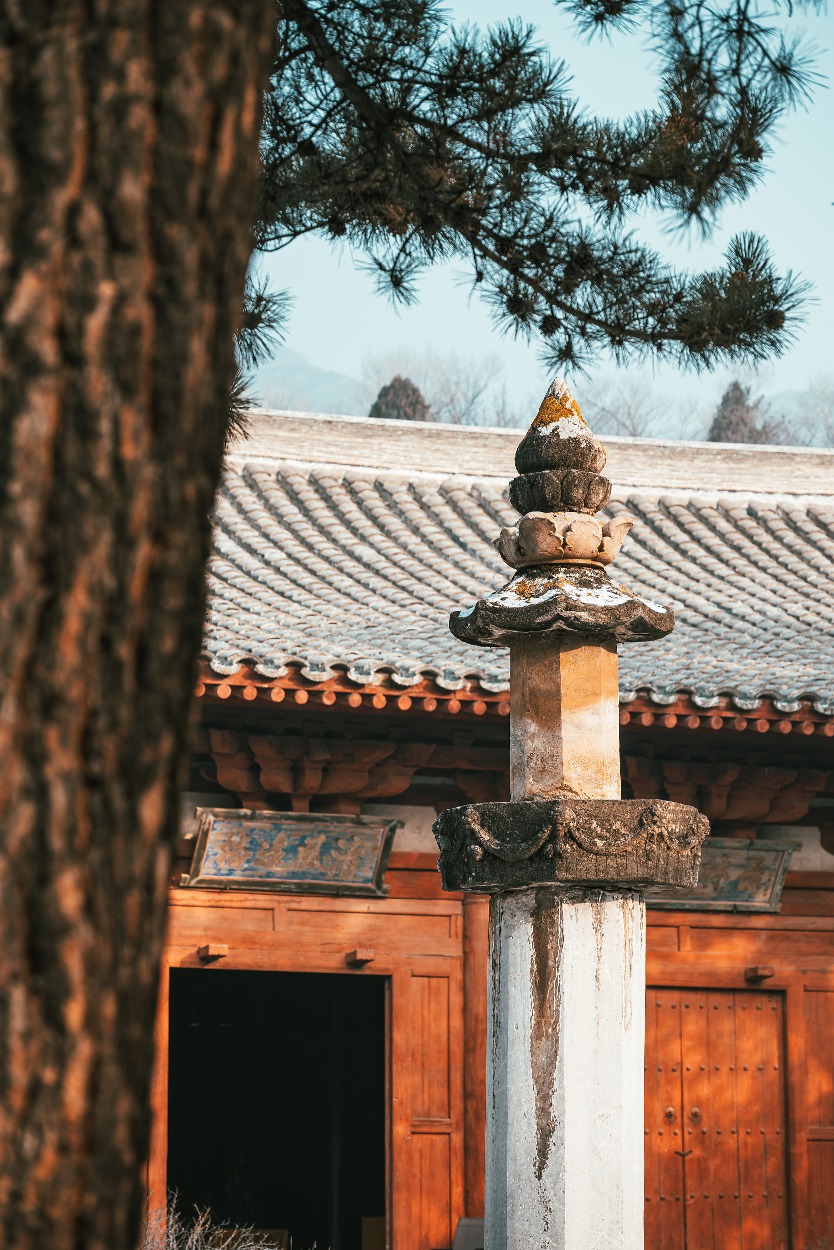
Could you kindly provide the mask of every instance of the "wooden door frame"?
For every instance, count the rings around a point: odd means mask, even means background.
[[[212,911],[202,939],[178,932],[174,922],[163,956],[155,1034],[156,1057],[151,1089],[152,1130],[147,1173],[150,1210],[163,1210],[167,1193],[168,1062],[170,1011],[170,972],[179,969],[201,969],[207,976],[239,971],[304,972],[385,978],[386,1132],[386,1235],[388,1248],[412,1250],[413,1230],[419,1227],[418,1194],[409,1161],[414,1134],[439,1133],[450,1136],[450,1192],[453,1214],[463,1214],[464,1191],[463,1124],[463,1063],[450,1063],[450,1118],[445,1121],[412,1121],[410,1099],[402,1094],[411,1074],[412,1029],[411,1025],[412,977],[446,977],[460,1004],[449,1016],[451,1054],[463,1056],[463,986],[462,919],[460,903],[374,899],[352,910],[368,918],[370,926],[384,916],[388,921],[404,911],[419,917],[448,916],[451,940],[413,938],[409,948],[386,951],[377,940],[371,963],[348,964],[344,943],[319,940],[292,942],[276,918],[274,930],[258,934],[230,930],[224,921],[224,907],[238,908],[242,897],[201,892],[203,899],[187,898],[181,911],[188,913],[190,904],[201,902]],[[260,896],[249,897],[253,907],[297,907],[298,896]],[[224,944],[228,952],[211,960],[200,959],[199,947],[207,942]],[[319,911],[346,905],[345,899],[316,896],[314,906]]]
[[[150,1209],[158,1216],[164,1211],[167,1194],[168,1097],[169,1085],[170,999],[171,971],[185,968],[220,975],[251,970],[251,952],[238,948],[216,965],[176,962],[171,958],[178,948],[168,948],[162,967],[155,1037],[155,1060],[151,1094],[152,1124],[148,1166],[148,1197]],[[392,1102],[393,981],[395,976],[402,977],[402,973],[394,973],[382,965],[363,972],[363,976],[384,977],[384,1042],[385,1070],[383,1076],[385,1095],[385,1211],[387,1244],[391,1244],[392,1178]],[[276,953],[275,959],[265,963],[261,957],[257,959],[259,971],[293,973],[299,969],[287,968],[285,956]],[[313,974],[352,976],[348,969],[334,970],[328,967],[317,968],[305,964],[303,971]]]

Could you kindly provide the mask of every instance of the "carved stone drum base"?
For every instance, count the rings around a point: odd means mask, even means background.
[[[708,820],[693,807],[661,800],[576,799],[567,797],[549,801],[527,800],[469,805],[441,812],[432,827],[441,852],[439,863],[444,889],[488,893],[519,889],[539,884],[594,885],[611,888],[640,889],[655,885],[691,887],[697,884],[701,845],[709,830]]]

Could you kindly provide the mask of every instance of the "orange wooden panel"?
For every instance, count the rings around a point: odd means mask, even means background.
[[[450,1114],[450,988],[448,977],[413,976],[412,981],[412,1024],[418,1048],[419,1063],[412,1076],[413,1086],[412,1119],[448,1118]]]
[[[776,1165],[775,1150],[771,1156],[771,1171],[775,1171],[775,1188],[771,1198],[768,1181],[767,1126],[765,1122],[768,1094],[770,1094],[770,1112],[775,1121],[771,1129],[784,1127],[778,1095],[782,1085],[778,1046],[774,1055],[770,1039],[780,1037],[782,1030],[782,995],[738,992],[735,996],[736,1036],[736,1080],[739,1115],[738,1132],[743,1245],[746,1250],[783,1250],[787,1243],[786,1203],[777,1196],[785,1190],[784,1175]],[[766,1054],[770,1058],[766,1069]]]
[[[445,895],[439,899],[425,899],[417,901],[406,899],[393,899],[389,897],[359,897],[312,895],[275,895],[275,902],[289,911],[302,912],[324,912],[332,914],[365,914],[409,916],[460,915],[461,905],[454,896]]]
[[[715,1210],[715,1250],[741,1250],[742,1245],[738,1139],[738,1111],[735,1073],[736,1061],[735,1032],[735,994],[730,991],[710,991],[707,996],[708,1026],[710,1037],[709,1071],[712,1126],[707,1138],[713,1159],[714,1175],[722,1179],[724,1198],[719,1200]]]
[[[781,915],[828,916],[834,915],[834,893],[830,890],[798,889],[785,889],[782,895]]]
[[[720,952],[746,959],[751,963],[760,962],[772,962],[778,958],[784,959],[801,958],[806,955],[821,954],[834,956],[834,935],[828,930],[805,930],[785,931],[774,926],[772,930],[763,929],[731,930],[724,931],[714,928],[703,928],[693,925],[691,932],[691,950],[702,952]]]
[[[782,1062],[782,996],[761,991],[686,989],[647,991],[646,1107],[646,1248],[652,1250],[680,1247],[684,1250],[785,1250],[787,1243],[786,1141]]]
[[[386,882],[389,886],[389,898],[415,898],[428,899],[433,898],[444,899],[461,897],[456,894],[443,892],[439,873],[436,868],[428,870],[389,871],[386,875]]]
[[[406,936],[432,937],[436,939],[444,939],[450,937],[450,915],[386,915],[361,913],[327,912],[288,909],[286,920],[287,933],[291,935],[297,933],[309,942],[319,940],[331,941],[362,933],[376,933],[402,946]]]
[[[761,1100],[763,1093],[762,1031],[761,1022],[763,1012],[759,994],[753,996],[740,992],[735,995],[736,1043],[736,1083],[739,1120],[737,1126],[739,1157],[739,1182],[743,1245],[746,1250],[763,1250],[768,1232],[765,1158],[761,1119]],[[778,1243],[774,1244],[768,1240],[767,1249],[779,1250]]]
[[[785,996],[781,994],[762,993],[756,995],[757,1007],[761,1014],[762,1026],[762,1063],[761,1112],[765,1161],[765,1184],[769,1222],[773,1237],[773,1244],[779,1248],[790,1244],[790,1222],[787,1156],[786,1088],[785,1053]]]
[[[402,1111],[408,1111],[403,1153],[395,1154],[393,1184],[394,1207],[400,1211],[399,1236],[395,1227],[394,1247],[406,1250],[437,1250],[451,1245],[455,1224],[463,1213],[463,987],[460,961],[448,961],[445,976],[417,966],[399,988],[407,998],[394,1022],[394,1096]],[[408,1039],[397,1039],[396,1030],[407,1027]],[[410,1215],[407,1225],[401,1221],[407,1211]]]
[[[451,1137],[447,1134],[415,1134],[412,1139],[412,1151],[414,1170],[413,1184],[414,1220],[404,1250],[439,1250],[452,1244],[453,1234]]]
[[[272,906],[241,906],[237,907],[204,905],[196,906],[173,905],[169,912],[169,940],[174,941],[179,938],[221,928],[228,933],[241,933],[249,931],[272,931],[274,927],[274,910]]]
[[[389,871],[432,871],[437,872],[438,850],[428,852],[404,852],[392,851],[389,860]]]
[[[412,1026],[412,977],[408,967],[396,971],[391,979],[389,1051],[389,1074],[390,1086],[389,1117],[391,1146],[388,1219],[391,1232],[392,1248],[409,1245],[418,1213],[414,1187],[420,1182],[415,1173],[412,1146],[411,1121],[412,1090],[411,1075],[415,1062],[419,1062],[419,1050]]]
[[[730,935],[736,932],[763,930],[770,931],[812,930],[832,932],[834,928],[834,918],[829,916],[785,917],[778,913],[759,914],[755,913],[695,912],[654,912],[650,910],[647,915],[650,927],[692,927],[717,930]]]
[[[809,1240],[809,1250],[826,1250],[834,1244],[834,1140],[810,1140],[808,1144],[808,1172],[807,1225]]]
[[[799,871],[795,870],[789,872],[786,879],[787,888],[823,889],[834,892],[834,872],[828,871]]]
[[[644,1183],[645,1193],[644,1224],[645,1244],[648,1250],[652,1250],[660,1245],[659,1181],[654,1137],[658,1126],[657,1069],[658,1062],[656,997],[650,988],[647,993],[644,1062],[645,1085],[644,1160]]]
[[[834,992],[806,990],[803,999],[806,1028],[806,1113],[808,1126],[834,1126]],[[830,1201],[834,1204],[834,1193]]]
[[[648,926],[646,935],[647,945],[647,950],[669,950],[676,951],[678,947],[678,928]]]
[[[710,1020],[707,990],[683,989],[680,996],[681,1052],[683,1067],[682,1089],[683,1095],[682,1106],[686,1237],[687,1247],[715,1247],[715,1219],[721,1220],[720,1204],[726,1201],[724,1178],[716,1174],[711,1146],[714,1120],[711,1096],[709,1028]]]
[[[680,1030],[680,992],[676,990],[650,989],[647,996],[646,1105],[646,1204],[652,1240],[647,1239],[647,1250],[685,1250],[683,1201],[682,1194],[683,1163],[680,1141],[681,1105]]]
[[[463,1029],[465,1186],[464,1214],[471,1218],[484,1218],[485,1160],[486,1072],[486,1056],[489,947],[489,898],[469,895],[464,902],[463,963]]]

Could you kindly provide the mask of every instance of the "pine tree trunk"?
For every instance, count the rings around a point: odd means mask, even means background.
[[[269,0],[5,0],[0,5],[0,820],[0,1239],[5,1250],[126,1250],[134,1243],[141,1211],[154,1016],[168,874],[202,618],[209,511],[221,464],[232,349],[254,219],[261,94],[267,83],[277,13]]]

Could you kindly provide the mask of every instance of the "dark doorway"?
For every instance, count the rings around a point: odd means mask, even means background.
[[[385,1014],[383,978],[298,973],[172,970],[170,1006],[168,1183],[184,1216],[197,1207],[209,1208],[218,1224],[289,1230],[294,1250],[362,1250],[362,1221],[385,1213]]]

